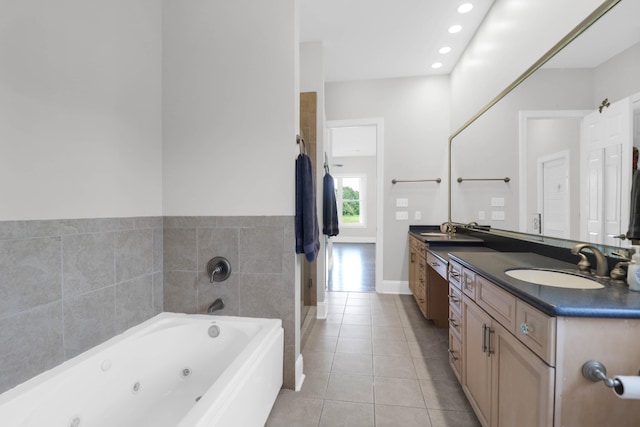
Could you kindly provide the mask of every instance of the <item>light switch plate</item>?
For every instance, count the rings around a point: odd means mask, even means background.
[[[406,198],[397,198],[396,201],[396,207],[408,207],[408,199]]]
[[[505,220],[505,215],[504,211],[492,211],[492,220]]]
[[[485,211],[479,211],[478,214],[478,220],[485,220]]]
[[[505,205],[505,202],[503,197],[493,197],[491,200],[491,206],[494,207],[501,207]]]
[[[396,220],[408,220],[408,212],[406,211],[396,211]]]
[[[414,218],[416,220],[421,220],[421,211],[415,211]]]

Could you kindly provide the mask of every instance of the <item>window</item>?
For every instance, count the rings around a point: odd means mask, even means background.
[[[335,176],[334,181],[336,194],[337,208],[339,215],[339,225],[347,227],[363,227],[366,225],[365,216],[366,211],[365,198],[365,178],[362,176]]]

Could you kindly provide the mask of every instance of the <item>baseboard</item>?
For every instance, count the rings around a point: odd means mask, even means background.
[[[377,293],[388,294],[411,294],[411,291],[408,285],[408,281],[392,281],[386,280],[381,282],[379,288],[375,288]]]
[[[305,376],[303,372],[303,357],[300,353],[296,361],[295,368],[295,391],[300,391],[305,379]]]
[[[328,307],[326,303],[327,302],[321,301],[323,302],[317,302],[316,315],[316,319],[326,319],[328,314]]]
[[[335,236],[337,237],[332,237],[332,242],[335,243],[376,243],[376,238],[374,237],[359,237],[341,236],[343,237]]]

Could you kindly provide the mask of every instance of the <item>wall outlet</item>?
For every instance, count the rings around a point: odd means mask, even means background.
[[[505,215],[504,211],[492,211],[492,220],[505,220]]]
[[[478,214],[478,220],[485,220],[485,211],[479,211]]]
[[[415,211],[414,218],[416,220],[421,220],[421,211]]]
[[[396,220],[408,220],[409,216],[407,211],[396,211]]]
[[[397,198],[396,201],[396,207],[408,207],[408,199],[406,198]]]
[[[491,200],[491,206],[494,207],[501,207],[505,205],[504,198],[502,197],[493,197]]]

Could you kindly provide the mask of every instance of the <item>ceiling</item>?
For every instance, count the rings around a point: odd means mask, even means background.
[[[449,74],[471,39],[494,0],[300,0],[300,42],[322,42],[324,51],[325,82]],[[464,15],[457,12],[458,6],[469,1],[475,7]],[[448,28],[455,24],[463,25],[462,31],[449,35]],[[438,52],[442,46],[451,46],[451,52],[443,55]],[[442,62],[442,68],[434,69],[430,66],[436,62]]]

